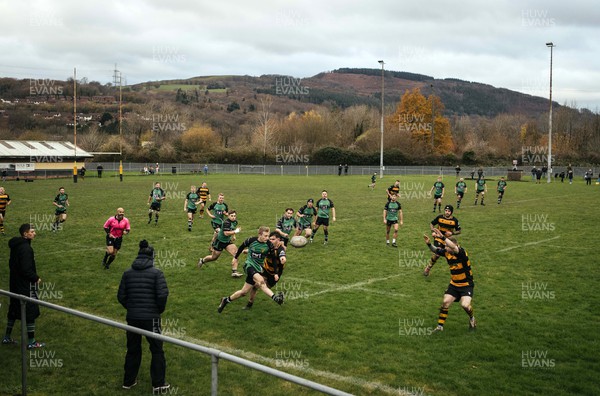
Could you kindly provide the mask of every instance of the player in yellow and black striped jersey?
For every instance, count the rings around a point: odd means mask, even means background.
[[[451,274],[450,284],[444,294],[443,300],[438,319],[438,324],[435,331],[443,331],[444,325],[447,318],[450,305],[458,300],[469,317],[469,329],[475,329],[476,323],[471,303],[474,292],[474,283],[470,260],[465,249],[459,245],[454,237],[446,238],[440,230],[436,229],[431,233],[445,244],[443,247],[435,247],[431,245],[430,238],[424,234],[425,241],[431,251],[439,256],[443,255],[447,260]]]
[[[272,231],[269,236],[269,239],[273,246],[273,247],[266,255],[263,266],[264,271],[263,271],[262,276],[264,277],[268,287],[272,289],[281,278],[286,262],[286,252],[282,236],[276,231]],[[251,309],[258,289],[255,286],[250,293],[248,302],[244,309]]]
[[[391,199],[392,195],[397,195],[395,196],[399,197],[400,185],[400,181],[398,180],[396,180],[393,185],[387,188],[388,202],[392,200]]]
[[[11,202],[10,198],[8,194],[6,194],[4,187],[0,186],[0,234],[4,235],[5,233],[4,223],[5,213],[7,207]]]
[[[199,196],[200,197],[199,212],[199,218],[203,218],[205,206],[207,201],[211,201],[211,198],[209,189],[206,182],[203,182],[196,192]]]
[[[444,209],[444,214],[438,215],[435,219],[431,221],[430,226],[432,232],[436,229],[440,230],[445,237],[450,237],[461,233],[461,228],[458,219],[452,215],[454,208],[450,205],[446,205]],[[431,258],[430,263],[425,268],[423,272],[424,276],[429,276],[430,271],[440,256],[434,253]],[[438,247],[443,246],[443,241],[439,238],[434,238],[434,246]]]

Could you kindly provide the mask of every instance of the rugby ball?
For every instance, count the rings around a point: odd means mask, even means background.
[[[301,248],[307,245],[308,241],[309,240],[305,237],[300,235],[298,236],[293,236],[289,241],[289,242],[293,247],[297,248]]]

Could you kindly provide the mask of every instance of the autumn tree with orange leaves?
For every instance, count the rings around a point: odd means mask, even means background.
[[[406,91],[396,109],[395,113],[387,118],[386,123],[390,133],[398,133],[400,144],[410,145],[410,150],[404,150],[417,155],[432,154],[447,154],[452,152],[454,147],[449,120],[443,116],[445,106],[437,95],[424,96],[418,87],[410,91]]]

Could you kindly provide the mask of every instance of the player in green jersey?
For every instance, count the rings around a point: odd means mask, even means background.
[[[504,177],[501,177],[497,185],[498,198],[497,203],[500,204],[502,200],[504,193],[507,187],[507,183]]]
[[[325,245],[328,244],[328,235],[329,221],[330,217],[333,222],[337,221],[336,220],[336,213],[335,208],[333,202],[328,198],[328,194],[326,190],[323,190],[321,199],[318,200],[316,204],[317,210],[317,217],[315,223],[315,227],[312,232],[310,240],[312,242],[315,235],[321,225],[323,225],[324,235],[325,236],[324,243]]]
[[[212,244],[212,251],[211,255],[201,258],[197,265],[200,269],[205,263],[217,260],[220,256],[223,250],[227,250],[234,258],[237,251],[237,248],[234,243],[235,239],[235,235],[241,231],[241,227],[238,227],[237,214],[235,210],[228,212],[227,217],[223,222],[220,227],[216,238]],[[244,276],[237,271],[238,266],[236,261],[232,261],[232,277],[237,278]]]
[[[485,180],[483,176],[477,180],[476,183],[476,197],[474,205],[477,205],[477,203],[480,193],[481,195],[481,206],[485,206],[484,202],[485,194],[487,191],[487,186]]]
[[[438,207],[438,212],[441,212],[441,205],[445,190],[445,187],[442,181],[442,177],[440,176],[434,184],[431,189],[429,193],[430,196],[433,191],[434,193],[434,197],[433,212],[435,212],[436,207],[436,203]]]
[[[258,236],[249,238],[243,242],[238,249],[231,264],[237,266],[238,258],[247,248],[247,257],[244,266],[244,270],[247,276],[243,287],[229,296],[222,298],[217,311],[221,313],[227,304],[249,293],[255,286],[260,289],[275,302],[281,305],[284,300],[284,296],[282,292],[275,294],[269,288],[263,276],[264,269],[263,265],[269,251],[274,249],[274,245],[270,242],[269,237],[270,231],[269,227],[261,226],[258,231]]]
[[[297,225],[297,223],[293,216],[294,212],[293,208],[286,208],[284,214],[277,222],[276,229],[275,231],[279,233],[282,239],[285,247],[286,246],[291,236],[293,236]]]
[[[189,192],[186,197],[184,204],[184,210],[187,214],[188,226],[188,231],[192,231],[193,219],[196,212],[197,208],[201,201],[195,185],[192,185]]]
[[[371,177],[371,183],[367,186],[370,187],[373,191],[376,185],[377,177],[377,173],[374,173]]]
[[[306,205],[300,208],[296,214],[297,218],[297,224],[296,235],[301,235],[302,231],[304,230],[306,238],[310,238],[312,234],[312,228],[314,228],[315,216],[318,214],[314,206],[314,200],[312,199],[308,199]]]
[[[398,224],[403,225],[403,214],[402,210],[401,205],[397,200],[397,195],[393,193],[390,197],[390,201],[385,204],[383,211],[383,222],[386,226],[386,245],[390,246],[389,234],[392,227],[394,228],[392,244],[392,247],[397,247],[396,239],[398,234]]]
[[[455,193],[457,197],[457,209],[459,209],[463,198],[465,193],[467,192],[467,186],[465,182],[464,183],[464,178],[460,178],[455,187]]]
[[[148,224],[150,224],[152,220],[152,215],[155,214],[155,225],[159,224],[158,223],[159,217],[159,213],[161,209],[161,204],[164,199],[166,199],[165,191],[161,187],[161,185],[158,181],[154,186],[149,195],[148,200],[148,204],[150,207],[148,213],[149,221],[148,219]]]
[[[214,231],[213,237],[211,242],[211,246],[215,240],[224,219],[227,215],[228,211],[228,205],[224,201],[224,194],[219,192],[217,200],[208,207],[207,212],[211,220],[211,225]]]
[[[67,208],[69,205],[69,201],[68,196],[65,192],[64,187],[59,187],[58,193],[53,202],[53,204],[55,207],[55,220],[52,226],[52,231],[55,232],[59,229],[59,223],[62,230],[62,223],[66,222],[67,216]]]

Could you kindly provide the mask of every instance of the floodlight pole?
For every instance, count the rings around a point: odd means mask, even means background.
[[[380,154],[380,178],[383,178],[383,172],[384,168],[383,159],[383,153],[384,147],[383,149],[384,126],[384,66],[385,64],[383,60],[379,60],[378,63],[380,63],[382,68],[382,80],[381,103],[381,122],[380,129],[381,133]]]
[[[74,155],[73,178],[73,182],[77,184],[77,174],[78,176],[77,167],[77,116],[76,107],[77,103],[76,96],[77,83],[76,76],[76,68],[74,68],[73,81],[73,95],[74,123]]]
[[[551,42],[549,42],[545,45],[550,48],[550,90],[549,99],[550,103],[549,118],[549,124],[548,147],[548,151],[547,166],[548,170],[547,175],[547,183],[551,183],[552,165],[552,116],[553,112],[552,93],[552,69],[553,53],[553,49],[555,45]]]
[[[120,148],[119,152],[120,154],[119,177],[121,183],[123,180],[123,175],[122,152],[122,76],[120,72],[119,73],[119,137],[119,141]]]

